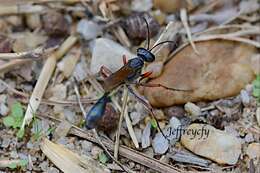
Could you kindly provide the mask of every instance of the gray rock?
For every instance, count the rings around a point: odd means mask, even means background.
[[[39,167],[40,167],[42,171],[47,172],[49,165],[48,161],[44,161],[40,163]]]
[[[92,21],[89,21],[85,19],[84,19],[80,20],[80,21],[77,26],[77,32],[81,34],[85,40],[89,40],[93,39],[102,34],[102,30],[101,26],[100,26],[96,23]]]
[[[59,173],[60,172],[57,168],[51,167],[50,167],[47,172],[50,173]]]
[[[8,137],[3,137],[3,140],[1,146],[2,148],[6,148],[10,145],[11,141],[9,137],[7,138]]]
[[[93,146],[94,145],[90,142],[85,140],[81,142],[82,149],[87,152],[90,152]]]
[[[125,55],[126,55],[127,59],[132,58],[135,56],[128,50],[119,44],[115,42],[112,40],[105,38],[100,38],[95,40],[95,44],[93,50],[91,64],[90,68],[92,73],[94,74],[98,73],[101,67],[101,66],[105,66],[113,72],[117,70],[121,67],[123,66],[122,56]]]
[[[133,11],[144,12],[144,11],[148,11],[153,7],[153,3],[152,0],[133,0],[131,4],[131,8]]]
[[[150,146],[151,144],[150,138],[151,132],[151,124],[152,123],[148,122],[144,130],[143,129],[142,139],[142,143],[141,141],[142,148],[146,148]]]
[[[250,97],[247,91],[245,90],[241,90],[240,95],[241,100],[244,106],[248,106],[250,102]]]
[[[130,115],[132,121],[132,125],[136,125],[141,119],[141,113],[139,112],[131,112]]]
[[[0,115],[2,116],[6,116],[8,114],[9,110],[9,108],[3,103],[1,103],[0,106]]]
[[[169,147],[169,143],[167,139],[160,133],[157,133],[154,139],[153,140],[152,145],[155,153],[158,154],[163,154],[167,151]]]

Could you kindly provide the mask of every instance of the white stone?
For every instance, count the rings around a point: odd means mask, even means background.
[[[169,143],[167,139],[160,133],[157,133],[154,139],[153,138],[153,142],[152,145],[155,153],[158,154],[163,154],[167,151],[169,147]]]
[[[230,135],[223,131],[216,129],[213,127],[209,125],[201,124],[192,124],[186,129],[186,133],[182,135],[181,139],[181,143],[188,149],[193,152],[201,156],[205,157],[214,161],[220,164],[227,164],[232,165],[236,164],[238,160],[241,153],[241,143],[239,139],[231,135]],[[196,134],[195,129],[197,133],[199,129],[201,133],[200,135],[198,134],[193,136],[193,134]],[[204,135],[202,135],[203,130],[201,129],[204,129]],[[206,135],[206,131],[208,131],[208,135]]]
[[[251,159],[258,158],[256,157],[260,158],[260,143],[251,143],[250,145],[249,143],[246,153],[249,157]]]
[[[186,103],[184,107],[185,111],[191,115],[192,116],[199,116],[201,114],[201,110],[200,107],[199,107],[193,103],[189,102],[187,103]]]
[[[148,122],[144,130],[143,129],[142,139],[142,143],[141,141],[142,148],[146,148],[150,146],[151,144],[150,138],[151,130],[151,124],[152,123]]]
[[[260,126],[260,107],[258,107],[256,111],[256,117],[259,128]]]
[[[135,57],[135,55],[133,54],[128,50],[119,44],[115,42],[112,40],[105,38],[100,38],[95,40],[95,45],[94,45],[92,57],[90,69],[93,74],[94,74],[98,73],[101,67],[101,66],[105,66],[113,72],[114,72],[123,66],[123,61],[122,56],[126,54],[127,60]]]
[[[94,21],[89,21],[85,19],[84,19],[80,20],[80,21],[77,26],[77,32],[81,34],[83,36],[85,40],[90,40],[96,38],[97,36],[102,34],[102,30],[101,26],[100,26],[96,23],[92,22]]]
[[[247,91],[245,90],[241,90],[240,95],[241,100],[244,106],[245,106],[249,105],[250,101],[250,97]]]

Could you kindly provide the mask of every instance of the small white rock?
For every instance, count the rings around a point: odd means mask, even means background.
[[[52,97],[50,99],[56,100],[65,99],[67,94],[67,89],[66,85],[62,84],[59,84],[55,85],[55,86],[51,88]]]
[[[249,157],[251,159],[253,159],[257,157],[260,158],[260,143],[251,143],[250,145],[249,143],[246,153]]]
[[[179,120],[175,117],[172,117],[170,121],[169,125],[166,126],[163,130],[163,132],[167,138],[167,139],[159,132],[158,132],[153,140],[153,144],[152,145],[156,154],[164,154],[168,149],[171,143],[171,145],[173,145],[178,141],[181,136],[181,124]]]
[[[246,135],[245,138],[245,142],[249,143],[254,141],[254,137],[253,137],[252,133],[250,133]]]
[[[77,26],[77,32],[81,34],[84,38],[85,40],[89,40],[93,39],[102,34],[102,30],[101,26],[100,26],[96,23],[92,21],[89,21],[85,19],[84,19],[80,20],[80,21]]]
[[[103,151],[100,147],[94,146],[91,151],[91,155],[92,155],[94,159],[98,159],[100,153]]]
[[[142,139],[142,143],[141,141],[142,147],[143,149],[149,147],[151,144],[150,138],[151,130],[151,124],[152,123],[148,122],[144,130],[143,129]]]
[[[6,116],[8,114],[9,110],[9,108],[3,103],[1,104],[0,105],[0,115],[2,116]]]
[[[189,102],[185,104],[184,108],[186,112],[187,112],[192,116],[197,116],[201,115],[201,111],[200,107],[199,107],[193,103]]]
[[[241,90],[240,95],[241,100],[244,106],[248,106],[250,102],[250,97],[247,91],[245,90]]]
[[[167,151],[169,147],[169,143],[167,139],[160,133],[157,133],[154,139],[153,138],[153,142],[152,145],[155,153],[158,154],[163,154]]]
[[[101,67],[101,66],[105,66],[113,72],[114,72],[123,66],[123,61],[122,56],[126,54],[127,60],[133,58],[134,58],[135,55],[133,54],[128,50],[119,44],[115,42],[112,40],[105,38],[100,38],[95,40],[95,44],[93,50],[91,63],[90,68],[92,73],[95,74],[99,72]]]
[[[79,63],[75,66],[75,68],[73,74],[73,75],[76,79],[77,81],[81,81],[87,78],[88,75],[85,69],[86,67],[86,65],[84,61]]]
[[[132,125],[136,125],[141,119],[141,113],[139,112],[131,112],[130,115],[132,121]]]
[[[4,85],[0,80],[0,93],[1,93],[7,88],[6,85]]]
[[[256,111],[256,117],[259,128],[260,126],[260,107],[258,107]]]
[[[153,3],[152,0],[133,0],[131,4],[131,8],[133,11],[144,12],[144,11],[148,11],[153,7]]]

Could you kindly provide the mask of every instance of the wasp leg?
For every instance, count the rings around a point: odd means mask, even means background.
[[[166,85],[158,84],[154,84],[146,83],[142,83],[138,82],[140,83],[134,83],[135,85],[147,87],[161,87],[168,90],[176,91],[191,92],[195,90],[192,89],[182,89],[170,87],[164,86]]]
[[[153,119],[156,121],[157,126],[159,130],[166,139],[168,140],[168,139],[164,133],[163,132],[158,122],[157,118],[156,118],[152,107],[146,99],[135,92],[134,92],[133,88],[129,85],[126,85],[130,93],[134,95],[137,99],[138,100],[146,107],[151,114]]]
[[[153,72],[149,71],[145,73],[140,75],[141,77],[138,81],[139,83],[144,79],[149,77],[152,73]]]
[[[100,73],[102,77],[106,78],[112,74],[111,70],[105,66],[103,64],[100,68]]]
[[[128,61],[127,62],[127,58],[126,55],[124,55],[122,56],[123,62],[123,64],[126,65]]]

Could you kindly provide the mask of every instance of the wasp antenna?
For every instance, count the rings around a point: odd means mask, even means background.
[[[147,30],[147,46],[148,44],[147,49],[148,50],[149,50],[150,42],[150,34],[149,25],[145,17],[143,17],[144,20],[146,24]]]
[[[162,44],[167,43],[172,43],[176,44],[176,42],[174,41],[163,41],[153,46],[149,51],[150,51],[156,47]]]

